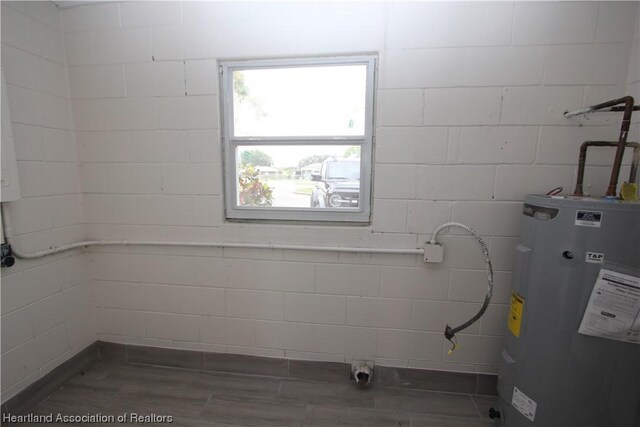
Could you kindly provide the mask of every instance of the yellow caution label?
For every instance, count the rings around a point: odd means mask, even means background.
[[[513,292],[511,297],[511,301],[508,322],[508,328],[514,336],[519,337],[520,333],[522,318],[524,304],[524,300],[521,296],[514,292]]]

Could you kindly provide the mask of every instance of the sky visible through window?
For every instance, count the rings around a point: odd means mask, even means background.
[[[232,71],[233,115],[232,138],[241,138],[235,141],[236,200],[237,206],[248,207],[323,208],[328,207],[348,209],[358,208],[361,195],[360,180],[361,146],[347,140],[335,145],[325,143],[338,138],[353,137],[360,141],[365,139],[367,94],[367,64],[323,64],[282,67],[236,69]],[[320,168],[324,160],[330,161],[333,169],[347,168],[350,173],[335,177],[328,173],[330,167]],[[243,138],[255,141],[265,138],[265,144],[245,144]],[[280,137],[287,141],[285,146],[277,143]],[[348,165],[356,165],[349,170]]]
[[[234,71],[234,128],[236,136],[331,136],[364,135],[366,80],[366,65],[343,65],[341,66],[326,66],[240,70]]]

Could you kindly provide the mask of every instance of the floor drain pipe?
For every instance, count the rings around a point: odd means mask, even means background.
[[[365,361],[352,361],[351,375],[352,379],[360,386],[365,386],[370,384],[373,378],[373,364]]]

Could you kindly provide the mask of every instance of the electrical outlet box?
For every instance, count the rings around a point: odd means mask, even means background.
[[[424,248],[424,263],[439,263],[443,261],[444,250],[442,245],[437,243],[434,244],[427,242]]]

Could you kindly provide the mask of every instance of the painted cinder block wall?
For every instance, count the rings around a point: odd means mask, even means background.
[[[17,244],[23,251],[31,252],[87,238],[84,219],[68,83],[61,15],[52,2],[2,2],[1,13],[2,68],[6,78],[22,198],[8,205]],[[1,377],[3,402],[96,340],[95,311],[89,273],[89,259],[78,250],[37,260],[19,260],[9,269],[2,268],[1,293]]]
[[[447,220],[466,222],[488,237],[497,272],[496,297],[485,318],[460,337],[461,350],[450,357],[441,332],[446,321],[457,323],[478,309],[486,285],[482,260],[471,237],[447,235],[447,258],[441,267],[427,267],[414,256],[380,256],[279,251],[128,249],[120,248],[92,253],[92,277],[99,307],[99,336],[105,340],[260,355],[342,361],[361,356],[392,365],[495,373],[505,315],[513,247],[517,239],[520,202],[527,193],[543,193],[559,185],[569,189],[574,179],[578,145],[587,138],[617,138],[617,114],[567,120],[561,112],[625,94],[636,5],[611,3],[347,4],[215,4],[213,3],[111,4],[64,10],[63,15],[68,49],[69,74],[81,168],[85,213],[92,238],[202,239],[227,241],[394,247],[419,247],[434,227]],[[288,226],[231,224],[223,220],[216,60],[222,58],[258,58],[335,54],[379,51],[373,217],[371,227]],[[605,191],[610,152],[594,155],[587,179],[596,193]]]
[[[619,115],[598,115],[568,120],[560,113],[627,94],[639,95],[637,8],[636,3],[250,3],[100,3],[61,11],[75,141],[85,237],[95,239],[193,240],[411,248],[420,246],[439,223],[452,220],[468,223],[488,239],[496,273],[495,298],[484,319],[459,336],[460,349],[451,357],[442,334],[445,322],[458,323],[480,308],[486,285],[482,259],[473,239],[454,232],[443,237],[447,256],[441,266],[426,266],[415,256],[268,250],[149,248],[94,248],[81,258],[91,280],[96,338],[116,342],[267,356],[337,361],[365,358],[387,365],[471,372],[496,373],[508,300],[512,251],[518,237],[520,202],[527,193],[543,193],[559,185],[570,189],[575,177],[578,146],[585,139],[617,139]],[[378,52],[373,213],[371,226],[266,225],[229,223],[224,220],[217,70],[217,59],[329,55]],[[594,193],[605,192],[611,152],[594,150],[586,181]],[[631,135],[638,140],[637,118]]]

